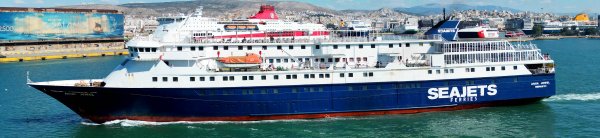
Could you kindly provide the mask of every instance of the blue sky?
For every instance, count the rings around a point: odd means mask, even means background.
[[[324,7],[340,10],[347,9],[378,9],[384,7],[409,7],[431,3],[449,4],[456,3],[460,3],[472,5],[494,5],[514,8],[516,9],[530,11],[541,11],[542,7],[544,12],[571,13],[577,13],[581,12],[592,13],[600,13],[600,0],[283,0],[286,1],[301,1],[310,3]],[[119,4],[137,2],[155,2],[178,1],[182,0],[0,0],[0,5],[8,7],[46,7],[83,4]]]

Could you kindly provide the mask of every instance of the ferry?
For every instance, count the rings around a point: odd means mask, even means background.
[[[197,26],[203,20],[193,20],[189,17],[180,24],[162,25],[157,32],[147,37],[137,37],[126,44],[131,54],[105,78],[34,82],[27,78],[28,85],[52,97],[82,117],[96,123],[125,119],[158,122],[185,121],[240,121],[298,119],[414,113],[468,109],[490,106],[528,104],[555,95],[555,79],[554,61],[533,44],[515,44],[504,41],[455,41],[458,21],[442,21],[422,36],[337,36],[337,32],[328,30],[311,30],[318,32],[328,32],[326,36],[293,38],[272,38],[248,35],[245,39],[225,40],[219,37],[198,39],[196,33],[200,30],[183,29],[174,26]]]

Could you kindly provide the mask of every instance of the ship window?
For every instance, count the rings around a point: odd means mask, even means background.
[[[432,74],[432,70],[428,70],[428,74]]]
[[[373,77],[374,75],[374,73],[373,72],[369,72],[369,77]],[[439,70],[437,71],[439,72]],[[440,73],[438,73],[438,74],[439,74]]]
[[[339,47],[337,45],[333,45],[333,49],[337,49]]]
[[[367,77],[368,75],[367,71],[366,73],[365,71],[363,74],[363,77]]]
[[[319,74],[319,78],[324,78],[324,74]]]
[[[199,77],[199,81],[205,81],[205,77]]]
[[[309,78],[309,74],[304,74],[304,78]]]
[[[315,48],[316,49],[320,49],[320,45],[316,45]]]
[[[215,77],[209,77],[210,82],[211,81],[215,81]]]
[[[284,63],[288,63],[289,61],[290,60],[286,58],[285,60],[284,58]]]
[[[274,77],[274,80],[278,80],[279,78],[279,76],[277,75],[272,76]]]
[[[263,51],[264,50],[267,50],[267,46],[262,46]]]
[[[346,76],[345,75],[344,73],[340,73],[340,77],[342,78]]]
[[[513,66],[513,69],[516,70],[517,70],[517,66]]]
[[[151,48],[145,48],[146,53],[147,52],[150,52],[151,50]]]
[[[421,43],[419,43],[419,46],[423,46],[424,45],[421,41]]]
[[[449,73],[449,70],[448,69],[444,69],[444,73]]]
[[[254,80],[254,76],[249,76],[249,78],[248,76],[249,80]]]
[[[157,50],[157,48],[151,48],[152,52],[156,52]]]
[[[228,77],[227,76],[223,76],[223,81],[228,81]]]
[[[180,46],[178,46],[177,49],[177,51],[182,51],[183,48]]]
[[[247,80],[247,76],[242,76],[242,80]]]
[[[324,58],[320,58],[320,62],[325,62],[325,59]]]
[[[163,77],[162,80],[163,82],[167,82],[168,80],[168,78],[167,77]]]
[[[398,47],[402,47],[402,43],[397,44],[400,46]]]
[[[228,50],[228,46],[224,46],[223,48],[224,50]]]
[[[389,48],[393,48],[393,44],[389,44]]]
[[[291,75],[286,75],[286,79],[291,79]]]
[[[274,61],[274,59],[269,59],[269,63],[273,63]]]
[[[204,47],[201,46],[199,47],[198,48],[199,51],[203,51]]]
[[[248,51],[249,50],[252,50],[252,46],[247,46]]]
[[[486,71],[490,71],[490,67],[486,67]]]
[[[276,59],[277,64],[278,63],[281,63],[281,59]]]
[[[328,58],[328,62],[333,62],[333,58]]]
[[[132,48],[134,52],[138,52],[140,51],[136,48]]]
[[[261,75],[261,80],[266,80],[266,76],[264,74],[262,77]]]
[[[440,70],[436,70],[436,74],[440,74],[442,72]]]
[[[325,74],[325,78],[330,78],[330,74]]]
[[[158,80],[158,78],[156,77],[152,77],[152,81],[155,82],[159,81]]]
[[[350,45],[346,45],[346,49],[350,49]]]
[[[234,76],[229,76],[229,80],[232,81],[234,81]]]
[[[282,48],[282,46],[277,46],[277,50],[281,50]]]
[[[363,57],[363,61],[367,62],[365,61],[367,61],[367,57]]]
[[[292,75],[293,80],[294,79],[297,79],[298,78],[297,75]]]
[[[213,50],[218,50],[218,46],[213,46]]]
[[[310,74],[310,78],[315,78],[315,74]]]
[[[335,62],[340,62],[340,58],[335,58]]]
[[[375,48],[375,44],[371,44],[371,48]]]
[[[305,45],[301,45],[301,49],[306,49],[306,46]]]
[[[348,73],[348,77],[353,77],[353,73]]]
[[[359,44],[359,48],[362,49],[363,48],[363,44]]]
[[[410,47],[410,43],[406,43],[406,47]]]
[[[491,67],[491,71],[495,71],[495,67]]]
[[[191,52],[192,51],[195,51],[196,47],[190,47]]]
[[[173,82],[178,82],[178,77],[173,77],[172,80],[173,78]]]
[[[505,66],[503,66],[502,65],[501,70],[505,71],[503,70],[506,70]]]
[[[238,50],[243,50],[243,46],[238,46]]]
[[[475,68],[471,68],[471,72],[475,72]]]
[[[190,82],[194,82],[196,80],[195,77],[190,77]]]

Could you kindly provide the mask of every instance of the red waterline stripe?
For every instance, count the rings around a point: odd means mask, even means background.
[[[479,108],[487,106],[491,106],[496,105],[491,103],[487,103],[483,104],[476,104],[442,107],[411,109],[390,110],[380,111],[373,111],[351,112],[313,114],[278,115],[266,116],[246,116],[224,117],[178,117],[156,116],[91,116],[85,117],[96,123],[101,123],[114,120],[120,120],[124,119],[157,122],[164,122],[187,121],[245,121],[268,120],[275,120],[298,119],[311,119],[320,118],[337,117],[360,116],[378,115],[395,114],[412,114],[426,112],[444,111],[448,111]]]

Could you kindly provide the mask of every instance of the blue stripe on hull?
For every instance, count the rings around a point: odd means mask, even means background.
[[[158,116],[201,117],[222,117],[301,114],[347,112],[421,108],[475,104],[480,104],[489,102],[533,98],[543,98],[555,95],[554,74],[537,75],[468,79],[410,82],[393,82],[331,85],[314,85],[238,88],[214,88],[208,89],[186,88],[104,88],[47,86],[33,85],[33,86],[58,100],[83,117],[90,116]],[[449,88],[456,87],[462,91],[463,86],[489,85],[494,83],[497,87],[497,93],[492,96],[485,92],[477,91],[477,97],[428,99],[430,88]]]

